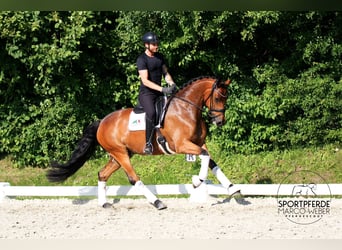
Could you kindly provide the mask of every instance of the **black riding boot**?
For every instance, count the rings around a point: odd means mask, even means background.
[[[153,147],[152,142],[154,127],[154,122],[148,118],[146,116],[146,144],[144,149],[144,153],[147,154],[152,154],[153,152]]]

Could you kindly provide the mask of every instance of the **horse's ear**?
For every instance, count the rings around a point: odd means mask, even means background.
[[[224,83],[227,87],[231,82],[231,80],[229,79],[224,82]]]

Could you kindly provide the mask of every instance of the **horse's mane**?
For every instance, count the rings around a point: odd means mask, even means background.
[[[205,78],[218,79],[217,77],[211,76],[201,76],[194,78],[190,80],[184,84],[180,87],[179,86],[179,90],[181,90],[192,84],[197,81]]]

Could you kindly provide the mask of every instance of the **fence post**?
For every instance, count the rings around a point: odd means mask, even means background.
[[[0,182],[0,202],[2,202],[6,196],[5,192],[5,188],[6,186],[10,186],[11,185],[7,182]]]

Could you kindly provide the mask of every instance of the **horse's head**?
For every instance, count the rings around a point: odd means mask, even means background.
[[[213,84],[209,95],[205,100],[205,105],[208,107],[211,120],[215,125],[220,126],[224,125],[225,121],[225,108],[226,102],[228,95],[227,87],[230,83],[230,80],[222,81],[221,82],[218,78]]]
[[[228,95],[227,87],[230,83],[230,80],[222,81],[216,78],[206,76],[202,76],[194,79],[185,84],[173,97],[174,98],[181,100],[186,104],[184,105],[189,105],[199,112],[203,111],[203,106],[206,106],[209,110],[209,115],[213,123],[221,127],[225,122],[225,106]]]

